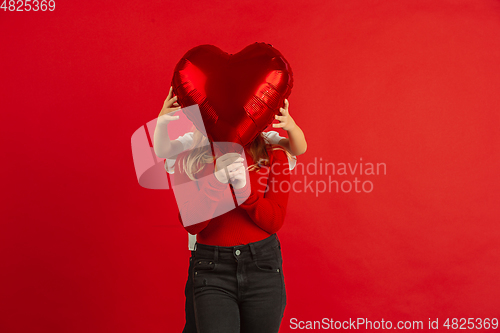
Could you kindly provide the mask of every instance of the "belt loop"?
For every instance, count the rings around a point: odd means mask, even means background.
[[[255,261],[256,258],[256,253],[255,248],[253,243],[249,243],[249,245],[252,257]]]
[[[195,242],[194,246],[194,250],[192,251],[196,251],[197,249],[197,242]]]
[[[218,260],[218,252],[219,248],[217,245],[214,250],[214,262],[217,262]]]

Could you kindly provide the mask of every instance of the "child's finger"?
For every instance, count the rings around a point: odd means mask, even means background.
[[[216,164],[217,164],[217,168],[220,169],[227,167],[240,157],[241,155],[237,153],[227,153],[218,158]]]
[[[174,97],[167,101],[165,105],[165,106],[169,108],[169,107],[173,106],[171,105],[177,101],[177,96],[174,96]]]
[[[241,163],[237,163],[239,164],[235,164],[228,166],[228,169],[230,169],[230,173],[234,173],[241,169],[242,167],[243,169],[243,164]]]
[[[171,121],[172,120],[178,120],[179,118],[179,116],[173,116],[169,114],[163,114],[159,116],[162,117],[160,118]]]
[[[280,116],[276,115],[275,118],[276,119],[280,121],[284,121],[285,120],[285,116]]]
[[[175,108],[169,108],[168,107],[167,112],[164,113],[167,114],[171,116],[172,115],[181,109],[181,107],[179,106]]]
[[[274,123],[276,124],[272,124],[273,128],[282,128],[286,125],[283,123]]]
[[[238,162],[234,162],[229,165],[228,164],[228,169],[232,170],[232,171],[236,170],[241,167],[243,167],[243,165],[242,161]]]
[[[282,116],[287,116],[288,114],[288,110],[281,108],[280,107],[280,112],[284,115]]]
[[[288,110],[289,104],[289,103],[287,99],[284,100],[285,108],[286,109]]]
[[[167,95],[167,100],[169,100],[172,96],[172,92],[173,90],[172,85],[169,90],[168,97]]]

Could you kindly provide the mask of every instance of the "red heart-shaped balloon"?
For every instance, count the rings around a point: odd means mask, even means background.
[[[201,114],[201,118],[188,110],[185,113],[198,129],[213,142],[231,142],[246,146],[273,121],[275,115],[279,113],[279,108],[283,106],[283,102],[290,94],[293,83],[292,71],[289,64],[279,51],[265,43],[255,43],[234,54],[229,54],[212,45],[202,45],[189,50],[178,63],[175,69],[172,81],[173,90],[178,97],[179,104],[183,107],[198,104]]]

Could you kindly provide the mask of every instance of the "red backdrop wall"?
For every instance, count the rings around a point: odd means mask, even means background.
[[[282,242],[288,303],[280,332],[293,331],[289,320],[356,319],[383,320],[422,320],[427,328],[429,318],[442,324],[447,318],[491,318],[500,316],[499,256],[500,252],[499,199],[500,3],[492,0],[444,1],[313,1],[113,2],[93,1],[78,2],[56,1],[55,12],[0,12],[2,153],[2,217],[0,237],[0,332],[180,332],[183,325],[184,286],[188,264],[187,235],[178,222],[173,192],[141,188],[136,178],[130,144],[131,134],[157,116],[167,93],[175,64],[188,49],[201,44],[214,44],[233,54],[256,40],[270,43],[283,53],[293,67],[295,82],[290,99],[290,113],[306,133],[308,152],[298,158],[300,163],[385,163],[387,172],[376,175],[352,175],[297,173],[291,180],[320,184],[327,180],[372,182],[371,192],[292,192],[284,227],[279,233]]]

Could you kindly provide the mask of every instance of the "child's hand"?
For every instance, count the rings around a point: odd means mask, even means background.
[[[179,119],[179,116],[174,116],[172,115],[173,113],[181,108],[177,102],[177,96],[176,96],[172,98],[172,87],[170,87],[169,93],[165,101],[162,109],[160,113],[158,118],[158,122],[162,122],[163,123],[168,124],[170,121]]]
[[[289,114],[288,107],[289,109],[289,103],[287,99],[285,99],[284,104],[285,108],[280,108],[281,116],[276,115],[275,118],[276,119],[280,121],[280,123],[276,123],[272,124],[274,128],[282,128],[286,131],[289,131],[295,128],[296,125],[294,120],[293,119]]]
[[[246,171],[243,162],[243,158],[241,158],[241,160],[240,164],[236,164],[237,168],[233,169],[233,173],[231,174],[230,175],[230,182],[234,189],[240,189],[246,186]]]
[[[229,181],[235,189],[239,189],[245,186],[246,182],[246,175],[245,168],[243,163],[243,159],[240,154],[236,153],[227,153],[217,159],[214,173],[216,178],[222,183],[227,184]]]

